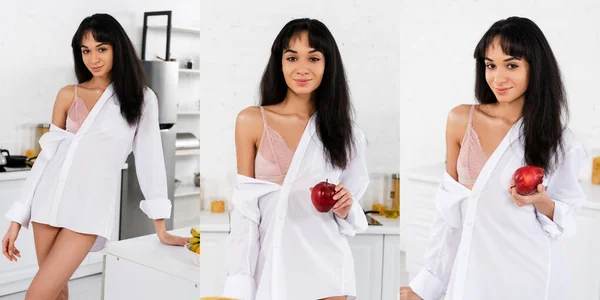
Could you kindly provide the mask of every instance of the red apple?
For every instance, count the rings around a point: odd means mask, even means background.
[[[318,211],[324,213],[329,212],[336,202],[332,197],[336,194],[335,189],[336,185],[332,184],[329,184],[327,180],[325,182],[321,182],[314,186],[311,193],[311,199],[313,204]]]
[[[534,166],[526,166],[518,169],[514,173],[512,178],[514,181],[515,187],[517,192],[522,195],[529,195],[535,193],[537,190],[537,186],[542,183],[544,175],[544,169]]]

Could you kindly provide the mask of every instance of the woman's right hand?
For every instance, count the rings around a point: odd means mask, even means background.
[[[424,300],[419,296],[409,287],[400,287],[400,300]]]
[[[15,222],[11,222],[10,226],[5,235],[2,241],[2,253],[6,256],[8,260],[13,261],[17,261],[17,257],[21,258],[19,250],[15,247],[15,243],[21,228],[20,224]]]

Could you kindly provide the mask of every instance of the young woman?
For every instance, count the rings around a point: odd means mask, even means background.
[[[144,74],[132,44],[122,27],[113,17],[105,14],[96,14],[83,20],[72,40],[75,71],[79,84],[62,88],[58,93],[54,107],[50,131],[39,140],[42,150],[27,180],[23,198],[13,204],[6,217],[12,221],[2,243],[3,254],[11,261],[16,261],[20,254],[15,244],[20,228],[32,224],[39,270],[27,291],[26,299],[68,299],[67,282],[89,251],[103,250],[112,232],[113,212],[118,203],[117,191],[120,183],[120,170],[128,155],[133,151],[136,157],[136,170],[145,199],[139,207],[153,220],[159,240],[167,245],[185,245],[186,238],[173,236],[166,232],[163,220],[171,215],[171,203],[167,196],[166,177],[158,121],[158,109],[156,95],[144,85]]]
[[[439,217],[434,224],[425,266],[408,287],[401,289],[401,299],[438,299],[445,294],[447,300],[510,299],[545,300],[571,299],[563,249],[555,242],[562,236],[575,234],[575,208],[582,205],[586,200],[578,181],[579,170],[587,154],[566,127],[567,103],[557,62],[543,33],[533,22],[524,18],[512,17],[497,22],[487,31],[475,49],[476,71],[475,95],[480,105],[460,105],[450,112],[447,125],[447,167],[445,177],[436,197]],[[535,194],[524,196],[517,193],[512,178],[514,171],[525,164],[543,168],[545,172],[543,183],[538,185]]]
[[[224,296],[248,300],[303,299],[356,299],[353,258],[346,237],[367,229],[366,217],[358,201],[366,190],[369,181],[364,154],[366,141],[362,132],[353,122],[349,93],[341,57],[334,38],[323,23],[310,19],[298,19],[287,23],[273,42],[270,58],[260,85],[261,106],[247,108],[238,115],[236,127],[236,144],[238,179],[234,192],[230,234],[227,248],[228,272]],[[336,185],[335,205],[327,214],[317,211],[311,200],[311,187],[325,180]]]

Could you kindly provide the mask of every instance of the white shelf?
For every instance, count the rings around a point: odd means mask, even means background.
[[[187,27],[176,26],[172,26],[171,28],[172,32],[188,33],[195,34],[200,34],[200,30],[199,28]],[[150,26],[147,26],[148,29],[157,29],[166,30],[167,25],[154,25]]]
[[[180,68],[179,71],[180,73],[187,74],[200,74],[200,70],[198,69],[186,69]]]
[[[177,112],[178,115],[186,116],[198,116],[200,115],[200,111],[198,110],[182,110]]]
[[[175,197],[178,198],[187,196],[191,196],[200,195],[200,187],[196,187],[195,185],[191,184],[180,184],[176,190],[175,191]]]
[[[194,149],[190,150],[176,150],[176,156],[187,156],[198,155],[200,154],[200,150],[198,149]]]

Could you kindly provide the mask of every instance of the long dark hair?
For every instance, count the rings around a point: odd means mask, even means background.
[[[91,33],[96,41],[109,44],[113,47],[113,63],[111,72],[111,76],[118,99],[122,116],[126,119],[130,126],[136,125],[141,116],[144,97],[145,75],[140,61],[136,54],[134,47],[126,33],[118,21],[108,14],[95,14],[84,19],[74,35],[72,41],[72,47],[74,62],[75,73],[79,83],[85,82],[91,79],[93,76],[84,63],[82,59],[81,47],[83,38],[88,32]]]
[[[565,151],[562,143],[563,133],[568,117],[568,109],[565,91],[558,64],[546,38],[538,26],[529,19],[517,17],[496,21],[480,40],[474,52],[476,63],[475,95],[479,103],[484,104],[496,103],[497,99],[485,79],[485,52],[497,37],[504,53],[515,57],[524,59],[529,63],[528,86],[524,94],[523,119],[522,125],[523,134],[521,138],[524,145],[525,159],[526,164],[541,167],[548,170],[552,170],[558,160],[558,151]]]
[[[290,21],[283,28],[277,36],[271,48],[271,54],[260,84],[261,106],[281,103],[284,99],[288,90],[282,71],[282,58],[284,50],[288,49],[290,40],[298,36],[303,32],[307,32],[309,45],[316,50],[322,52],[325,58],[324,74],[320,85],[315,91],[313,100],[316,110],[316,129],[325,149],[327,162],[333,166],[342,169],[347,167],[349,160],[349,155],[353,149],[353,110],[350,100],[350,96],[340,52],[333,36],[326,26],[318,20],[304,18]]]

